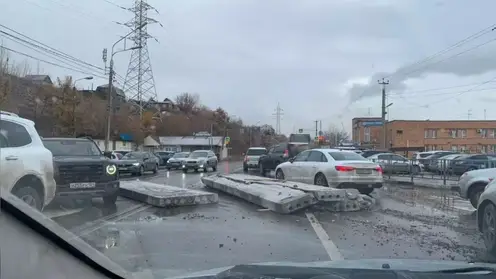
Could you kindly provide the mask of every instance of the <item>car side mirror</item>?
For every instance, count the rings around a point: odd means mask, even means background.
[[[103,153],[103,157],[104,156],[111,159],[112,157],[112,152],[108,151],[104,151]]]
[[[293,157],[289,159],[289,162],[292,163],[294,162],[295,158],[296,157]]]

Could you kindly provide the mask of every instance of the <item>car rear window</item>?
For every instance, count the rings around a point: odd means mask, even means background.
[[[350,161],[354,160],[365,161],[369,161],[362,156],[354,152],[339,152],[335,151],[337,152],[328,152],[328,153],[334,160],[339,161]]]
[[[257,156],[261,155],[266,154],[266,150],[264,149],[248,149],[247,154],[248,155]]]
[[[289,142],[297,142],[310,143],[311,141],[311,136],[308,134],[291,134],[289,138]]]
[[[431,155],[434,155],[431,153],[420,153],[419,156],[421,158],[425,158]]]

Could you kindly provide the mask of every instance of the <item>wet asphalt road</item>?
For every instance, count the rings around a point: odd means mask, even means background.
[[[157,278],[183,274],[194,271],[245,263],[290,261],[299,262],[321,261],[341,259],[384,258],[404,258],[479,261],[494,261],[493,257],[486,254],[480,235],[476,228],[475,213],[468,203],[449,192],[438,190],[391,185],[371,194],[378,199],[376,206],[370,211],[338,213],[332,213],[319,206],[293,215],[279,215],[243,201],[220,193],[219,204],[171,209],[160,209],[125,199],[119,199],[115,208],[105,208],[99,200],[80,209],[70,209],[71,214],[63,216],[57,214],[58,209],[47,212],[57,222],[81,237],[124,268],[132,272],[143,273]],[[201,189],[200,178],[203,174],[161,170],[157,176],[147,176],[140,178],[152,182],[177,186]],[[228,170],[225,165],[219,167],[219,172],[242,172],[240,163],[230,163]]]

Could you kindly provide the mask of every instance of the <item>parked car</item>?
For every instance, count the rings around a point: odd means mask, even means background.
[[[263,147],[250,147],[247,151],[244,157],[243,162],[243,168],[244,172],[247,172],[249,168],[259,168],[259,161],[261,156],[267,154],[267,149]]]
[[[0,111],[0,189],[8,191],[31,206],[39,210],[50,203],[55,196],[56,188],[56,183],[54,179],[54,166],[52,153],[44,146],[33,121],[20,117],[13,113]]]
[[[117,161],[119,173],[129,173],[133,175],[143,175],[147,171],[151,171],[157,174],[159,165],[159,160],[153,153],[149,152],[133,151],[135,152],[130,152],[123,156],[121,160]]]
[[[374,189],[383,187],[383,179],[382,168],[376,163],[370,161],[358,154],[352,151],[343,151],[335,149],[311,149],[300,153],[288,161],[280,164],[276,168],[275,173],[276,179],[294,181],[327,187],[342,188],[352,188],[357,189],[363,194],[370,194]]]
[[[493,179],[485,188],[483,192],[480,196],[477,208],[477,223],[479,231],[482,233],[483,238],[486,248],[491,254],[496,255],[496,238],[495,234],[496,230],[496,179]]]
[[[268,171],[274,170],[280,164],[286,161],[295,156],[301,152],[310,149],[309,143],[305,142],[287,142],[285,143],[281,143],[273,146],[268,150],[267,154],[260,156],[258,165],[259,167],[259,171],[262,176],[265,176]]]
[[[165,166],[166,165],[168,160],[175,154],[175,152],[169,151],[157,151],[153,153],[160,159],[159,165],[161,166]]]
[[[480,169],[495,167],[494,163],[495,163],[494,159],[496,158],[496,155],[490,154],[492,155],[486,154],[469,154],[462,157],[457,158],[450,167],[449,171],[454,174],[461,175],[466,172],[469,171]]]
[[[450,172],[448,171],[451,167],[451,166],[456,159],[463,158],[464,155],[465,157],[465,154],[461,154],[455,153],[456,154],[451,154],[442,156],[437,159],[435,164],[430,164],[430,167],[431,171],[436,172],[439,174],[445,174]]]
[[[438,161],[441,157],[449,155],[458,154],[457,152],[453,152],[445,151],[447,152],[442,151],[444,152],[437,152],[433,154],[421,159],[421,162],[425,171],[434,172],[437,170],[437,165]]]
[[[188,170],[193,169],[196,173],[201,169],[206,173],[210,167],[213,171],[217,171],[218,160],[216,156],[213,151],[207,150],[198,150],[190,153],[188,157],[183,160],[182,170],[186,174]]]
[[[473,207],[477,208],[479,201],[480,196],[489,182],[496,178],[496,168],[488,168],[484,169],[469,171],[462,174],[458,183],[458,189],[460,196],[465,199],[469,199]]]
[[[367,157],[367,159],[378,164],[382,167],[384,173],[392,174],[401,173],[409,173],[416,174],[421,173],[422,169],[421,165],[416,162],[402,156],[392,153],[380,153]]]
[[[190,152],[180,152],[176,153],[168,160],[166,164],[166,168],[167,170],[174,169],[178,169],[182,168],[183,162],[190,154]]]
[[[387,153],[390,151],[386,150],[365,150],[360,154],[365,158],[367,158],[373,155],[383,153]]]
[[[57,186],[56,191],[56,197],[61,198],[81,199],[94,198],[102,198],[105,204],[115,204],[118,194],[120,184],[117,167],[111,159],[105,156],[94,141],[88,138],[43,138],[43,143],[46,148],[50,150],[53,155],[53,159],[55,172],[54,178]]]

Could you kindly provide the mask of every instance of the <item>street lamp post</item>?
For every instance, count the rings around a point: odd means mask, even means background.
[[[73,89],[76,90],[76,85],[77,81],[84,80],[92,80],[93,78],[93,76],[89,76],[81,78],[75,80],[73,84]]]
[[[107,98],[108,100],[107,109],[108,109],[107,114],[106,133],[104,146],[105,148],[105,152],[109,152],[109,143],[110,137],[112,106],[112,98],[113,74],[114,74],[113,70],[113,66],[114,62],[113,59],[114,55],[118,53],[132,50],[142,48],[142,46],[136,46],[128,49],[124,49],[116,51],[114,51],[115,46],[120,42],[132,34],[136,31],[144,27],[148,23],[146,23],[133,30],[121,38],[113,44],[112,48],[110,61],[109,68],[108,94]]]

